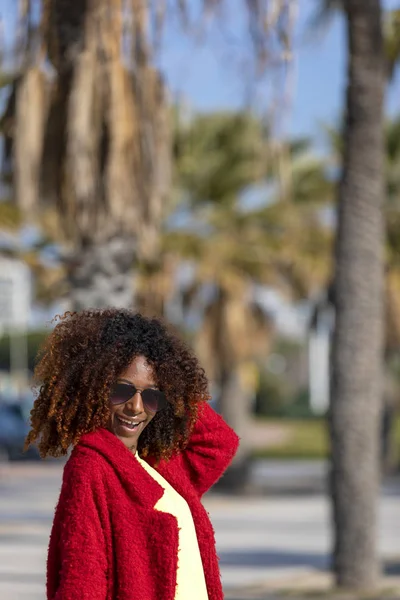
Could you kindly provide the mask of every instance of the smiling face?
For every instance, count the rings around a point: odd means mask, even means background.
[[[139,390],[130,399],[123,403],[116,405],[110,402],[110,418],[108,429],[118,437],[128,449],[135,453],[139,437],[144,429],[156,414],[146,410],[139,392],[149,388],[158,389],[155,379],[153,369],[147,362],[145,356],[139,356],[132,360],[129,366],[120,376],[116,382],[129,383]]]

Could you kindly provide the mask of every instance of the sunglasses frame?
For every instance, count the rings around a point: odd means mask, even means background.
[[[152,388],[146,388],[142,390],[139,389],[131,383],[125,382],[120,381],[115,383],[113,387],[111,388],[110,399],[111,404],[115,406],[121,405],[126,403],[138,393],[140,394],[144,408],[150,412],[154,414],[159,412],[164,409],[167,405],[167,400],[165,394],[160,390],[156,390]],[[124,386],[124,388],[129,388],[132,390],[132,394],[127,398],[120,402],[113,402],[113,392],[117,386]],[[146,392],[151,392],[156,394],[160,400],[162,406],[156,410],[151,409],[142,394]]]

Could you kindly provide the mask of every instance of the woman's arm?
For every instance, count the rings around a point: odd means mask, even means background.
[[[222,475],[232,460],[237,450],[239,443],[239,439],[235,432],[228,426],[221,416],[214,411],[209,404],[203,404],[188,445],[184,451],[170,462],[183,468],[200,497],[214,485]]]
[[[95,488],[96,470],[86,468],[84,473],[73,461],[66,464],[59,502],[57,507],[50,539],[47,568],[47,600],[102,600],[107,598],[107,565],[106,546],[97,504]]]

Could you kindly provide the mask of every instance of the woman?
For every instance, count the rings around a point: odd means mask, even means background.
[[[125,310],[107,309],[64,315],[49,337],[40,355],[35,374],[41,386],[31,414],[32,427],[25,445],[37,442],[42,457],[64,455],[74,447],[64,469],[63,481],[50,539],[47,569],[47,599],[52,600],[218,600],[223,599],[213,531],[208,515],[201,503],[201,497],[220,477],[234,456],[238,443],[238,437],[210,407],[207,380],[193,353],[160,322]]]

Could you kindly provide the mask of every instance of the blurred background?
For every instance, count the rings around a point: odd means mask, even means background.
[[[384,278],[380,322],[384,333],[382,394],[375,394],[377,409],[369,419],[370,399],[354,399],[352,418],[342,425],[343,439],[328,428],[327,417],[338,393],[330,383],[330,355],[335,326],[335,269],[341,255],[333,253],[341,214],[337,211],[347,138],[342,136],[346,102],[346,66],[352,51],[346,33],[352,22],[351,3],[322,0],[245,1],[241,0],[132,1],[0,0],[0,597],[5,600],[42,598],[47,540],[61,479],[62,461],[40,462],[36,449],[21,453],[33,399],[32,380],[35,357],[57,314],[89,307],[121,306],[163,316],[194,346],[210,378],[214,405],[242,437],[241,449],[233,465],[205,501],[214,523],[227,598],[271,598],[289,590],[301,598],[345,586],[355,595],[371,585],[365,570],[377,573],[373,587],[387,590],[387,597],[400,597],[400,244],[400,84],[397,68],[400,52],[400,2],[367,2],[370,19],[374,7],[382,12],[385,57],[384,110],[376,125],[382,133],[380,180],[384,191],[376,205],[386,230],[381,267]],[[378,487],[371,476],[358,486],[376,509],[373,556],[365,558],[364,576],[356,564],[345,567],[352,576],[341,578],[336,556],[340,523],[331,507],[336,484],[328,485],[333,441],[340,446],[350,430],[371,441],[374,454],[354,454],[357,465],[342,478],[356,476],[358,460],[378,461]],[[351,326],[369,332],[369,319],[350,322]],[[361,280],[375,289],[373,267]],[[355,232],[361,231],[364,216],[361,211]],[[357,510],[357,495],[347,501]]]

